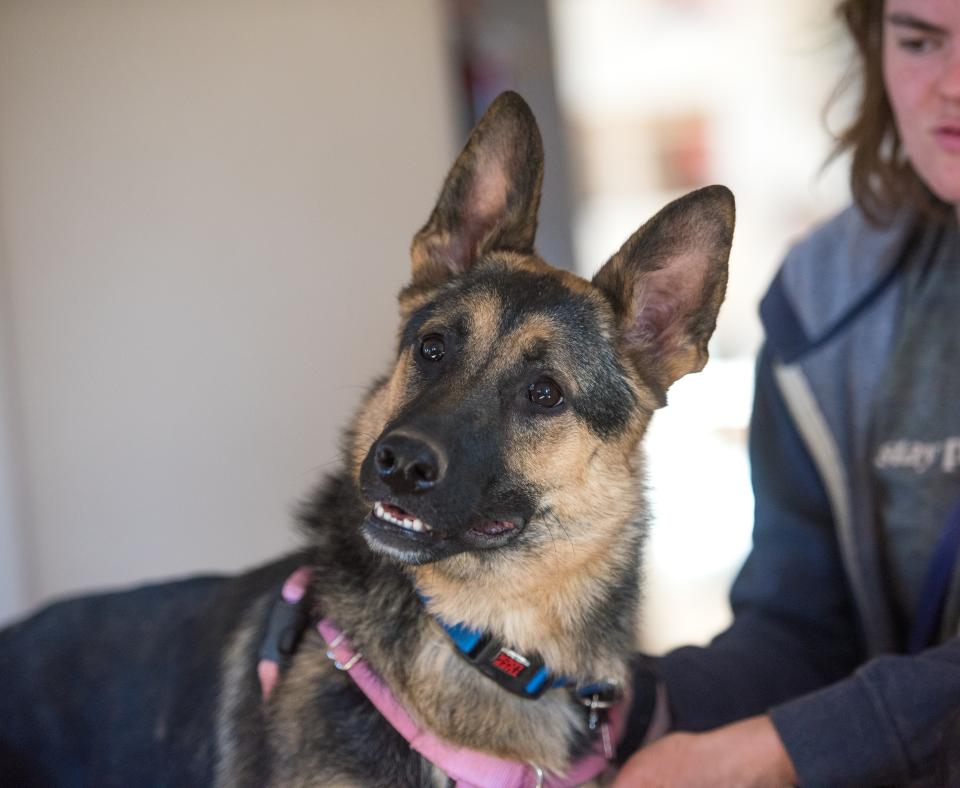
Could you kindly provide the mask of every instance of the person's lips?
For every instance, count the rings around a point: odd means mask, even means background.
[[[960,121],[938,124],[933,130],[933,135],[939,146],[945,151],[951,153],[960,153]]]

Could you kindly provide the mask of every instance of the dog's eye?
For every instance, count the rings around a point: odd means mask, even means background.
[[[564,401],[563,394],[557,383],[551,379],[547,378],[543,378],[529,385],[528,390],[528,398],[535,404],[548,408],[556,407]]]
[[[421,344],[420,350],[421,356],[430,361],[438,361],[442,359],[444,355],[444,343],[442,337],[436,334],[432,334],[425,337]]]

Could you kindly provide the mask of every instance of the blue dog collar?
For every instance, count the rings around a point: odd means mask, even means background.
[[[537,699],[550,688],[572,686],[575,682],[565,676],[555,676],[538,655],[529,655],[508,647],[488,633],[470,628],[462,623],[450,624],[435,614],[431,614],[447,634],[457,649],[459,655],[483,674],[511,693],[529,699]],[[429,599],[421,594],[420,599],[426,604]]]

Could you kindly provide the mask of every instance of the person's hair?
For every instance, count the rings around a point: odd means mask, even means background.
[[[852,154],[850,181],[852,196],[863,213],[876,224],[888,223],[900,209],[909,206],[931,217],[942,218],[949,207],[936,197],[916,173],[905,156],[891,106],[884,87],[882,50],[883,38],[884,0],[840,0],[834,9],[856,45],[858,58],[835,92],[834,99],[855,84],[859,85],[859,101],[853,121],[838,136],[830,160],[848,151]]]

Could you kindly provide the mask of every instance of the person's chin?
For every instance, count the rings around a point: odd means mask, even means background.
[[[919,162],[914,157],[913,162],[915,171],[937,198],[950,205],[960,207],[960,151],[953,153],[938,149],[927,161]]]

